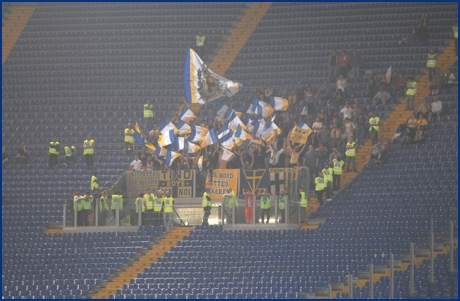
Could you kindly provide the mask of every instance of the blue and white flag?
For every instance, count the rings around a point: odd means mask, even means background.
[[[288,109],[289,105],[288,99],[287,101],[286,99],[279,97],[270,97],[270,104],[275,111],[285,111]]]
[[[257,119],[259,120],[255,120],[253,124],[254,124],[253,131],[254,136],[258,136],[259,137],[262,132],[262,131],[266,124],[266,121],[262,118]]]
[[[191,142],[197,143],[203,139],[205,137],[209,130],[207,128],[195,125],[191,124],[193,125],[190,125],[191,129],[191,133],[188,139]]]
[[[169,119],[167,119],[160,123],[159,128],[160,133],[163,134],[168,131],[173,130],[174,130],[174,135],[178,135],[176,134],[179,132],[178,130],[172,122],[171,123]]]
[[[167,149],[166,149],[162,147],[157,143],[156,146],[156,150],[155,152],[157,156],[162,157],[166,156],[167,154]]]
[[[271,116],[274,112],[275,110],[269,105],[268,105],[257,98],[253,100],[252,109],[253,113],[263,117],[267,117]]]
[[[234,132],[225,125],[219,132],[218,136],[219,142],[223,147],[229,150],[232,150],[235,145],[235,141]]]
[[[310,127],[302,121],[301,121],[297,124],[299,128],[307,130],[310,130]]]
[[[202,141],[200,145],[202,148],[206,148],[205,147],[213,144],[217,142],[218,142],[218,138],[214,129],[212,128],[211,128],[206,135]]]
[[[173,151],[169,151],[168,149],[165,161],[165,165],[166,164],[169,166],[171,166],[175,159],[179,157],[180,155],[181,154]]]
[[[187,123],[191,120],[196,118],[196,116],[190,108],[186,105],[184,105],[181,111],[178,116],[179,119]]]
[[[183,121],[182,121],[177,125],[178,133],[182,135],[186,135],[191,134],[192,130],[190,126],[191,125],[189,125]]]
[[[165,146],[171,145],[175,140],[175,136],[174,131],[172,128],[171,130],[167,131],[163,134],[159,136],[158,142],[160,146],[164,147]]]

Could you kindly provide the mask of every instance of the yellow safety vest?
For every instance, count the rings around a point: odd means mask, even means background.
[[[322,171],[322,172],[324,176],[328,181],[328,182],[332,182],[333,180],[332,173],[333,175],[333,169],[329,167],[329,168],[326,169],[325,167]]]
[[[204,46],[204,44],[206,37],[204,36],[200,36],[196,35],[196,46],[200,47]]]
[[[287,196],[285,195],[279,195],[278,198],[278,207],[280,210],[284,210],[285,208],[286,203],[287,199]]]
[[[412,96],[416,94],[417,88],[417,83],[414,81],[412,81],[408,83],[408,88],[406,92],[406,95]]]
[[[67,146],[64,147],[65,156],[68,157],[72,156],[76,150],[75,146],[71,146],[70,148]]]
[[[324,178],[317,177],[315,180],[316,187],[315,188],[316,191],[320,191],[324,190],[327,186],[328,180]]]
[[[306,197],[305,192],[300,192],[300,197],[301,195],[300,202],[300,207],[303,207],[304,208],[308,206],[308,201]]]
[[[83,209],[83,205],[82,200],[78,200],[79,197],[75,196],[74,197],[74,206],[76,203],[77,211],[81,211]]]
[[[458,27],[457,26],[453,26],[452,29],[453,29],[454,37],[454,38],[458,39]]]
[[[94,198],[90,198],[88,199],[84,199],[82,200],[83,206],[83,210],[91,210],[93,199]]]
[[[263,209],[270,209],[271,207],[271,196],[262,196],[261,199],[261,203],[260,208]]]
[[[151,104],[144,104],[144,118],[149,118],[154,117],[153,111],[152,108],[153,110],[153,105]]]
[[[158,200],[154,194],[149,194],[151,195],[145,194],[144,197],[146,203],[147,209],[147,210],[151,210],[154,209],[154,205],[156,200]],[[160,209],[159,211],[161,211]],[[161,200],[160,201],[161,203]]]
[[[103,196],[101,196],[99,206],[100,212],[105,211],[103,210],[108,211],[109,209],[106,198]]]
[[[133,137],[135,132],[134,129],[132,129],[126,128],[125,131],[125,142],[134,144],[134,137]]]
[[[91,178],[91,190],[99,189],[100,186],[99,186],[98,182],[95,182],[98,180],[96,176],[93,175]]]
[[[94,150],[93,146],[94,144],[94,140],[92,139],[90,140],[85,140],[84,143],[84,147],[86,146],[88,148],[84,148],[84,155],[88,154],[90,155],[94,154]]]
[[[164,197],[163,201],[164,205],[164,212],[167,213],[172,213],[173,211],[173,204],[174,200],[173,197]]]
[[[111,208],[112,210],[116,210],[116,204],[117,202],[121,205],[119,205],[119,209],[122,210],[123,208],[123,200],[122,195],[117,195],[113,194],[112,197]]]
[[[376,125],[379,123],[380,119],[379,117],[374,117],[369,119],[369,123],[371,127],[369,129],[370,132],[372,128],[378,132],[379,132],[379,125]]]
[[[139,205],[139,200],[141,203],[141,212],[145,212],[145,199],[140,197],[139,197],[137,198],[136,199],[135,205],[136,209],[136,213],[140,212],[139,211],[138,209]]]
[[[344,161],[342,160],[338,161],[337,159],[333,159],[333,173],[336,175],[342,175],[342,170],[344,163]]]
[[[202,202],[202,207],[208,207],[212,206],[212,205],[211,201],[207,200],[208,195],[209,196],[207,192],[206,191],[203,195]]]
[[[235,191],[232,191],[230,196],[227,197],[228,201],[228,208],[233,208],[233,204],[235,204],[235,207],[238,207],[238,200],[234,192]]]
[[[426,66],[428,68],[435,68],[436,66],[437,54],[430,54],[429,52],[428,57],[428,58]]]
[[[350,149],[347,149],[345,153],[347,157],[348,156],[355,156],[356,150],[356,142],[347,142],[347,146],[346,144],[347,148],[348,146],[352,146],[354,148]]]
[[[153,208],[154,212],[161,212],[163,205],[164,205],[163,198],[156,198],[154,202],[153,203]]]
[[[54,148],[50,146],[57,146],[55,147],[59,146],[59,142],[50,142],[49,153],[50,154],[51,154],[59,155],[59,151],[58,151]]]

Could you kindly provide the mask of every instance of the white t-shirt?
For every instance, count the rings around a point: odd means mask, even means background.
[[[442,110],[442,103],[439,99],[437,102],[434,102],[431,104],[432,112],[434,112],[434,113]]]
[[[142,166],[142,161],[138,159],[139,160],[134,160],[131,162],[131,166],[133,166],[134,171],[140,171]]]
[[[345,92],[345,90],[347,86],[346,80],[344,78],[343,80],[339,79],[338,81],[337,79],[337,89],[343,90],[341,91],[344,92]]]
[[[345,121],[345,118],[349,118],[351,120],[352,118],[352,114],[353,110],[350,106],[349,108],[344,107],[340,112],[343,114],[343,118]]]

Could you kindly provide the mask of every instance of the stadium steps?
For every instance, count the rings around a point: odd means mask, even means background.
[[[10,14],[4,25],[2,28],[2,65],[4,64],[15,44],[33,13],[35,9],[34,7],[15,7]]]
[[[106,287],[103,288],[91,297],[94,299],[108,299],[112,295],[116,294],[117,290],[123,288],[124,284],[129,284],[132,279],[137,277],[139,273],[143,273],[145,268],[150,267],[153,262],[155,262],[186,236],[193,230],[193,227],[176,227],[169,232],[163,239],[137,261],[135,261],[133,265],[129,267],[118,276],[108,283]]]

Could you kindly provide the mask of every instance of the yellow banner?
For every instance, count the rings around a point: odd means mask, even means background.
[[[312,130],[310,129],[307,130],[300,128],[296,125],[292,131],[289,138],[289,141],[296,142],[294,143],[306,144],[308,137],[311,134]]]
[[[128,195],[130,199],[134,199],[138,197],[140,193],[145,193],[148,188],[152,189],[152,192],[156,194],[157,189],[170,190],[173,197],[176,198],[189,198],[193,196],[193,172],[181,170],[182,171],[161,171],[129,172],[128,177]]]
[[[207,176],[206,181],[206,187],[209,187],[211,190],[210,196],[214,199],[223,199],[223,194],[227,193],[227,188],[232,188],[236,195],[238,193],[238,183],[239,169],[215,169],[212,173],[212,181],[210,185],[209,173]]]

